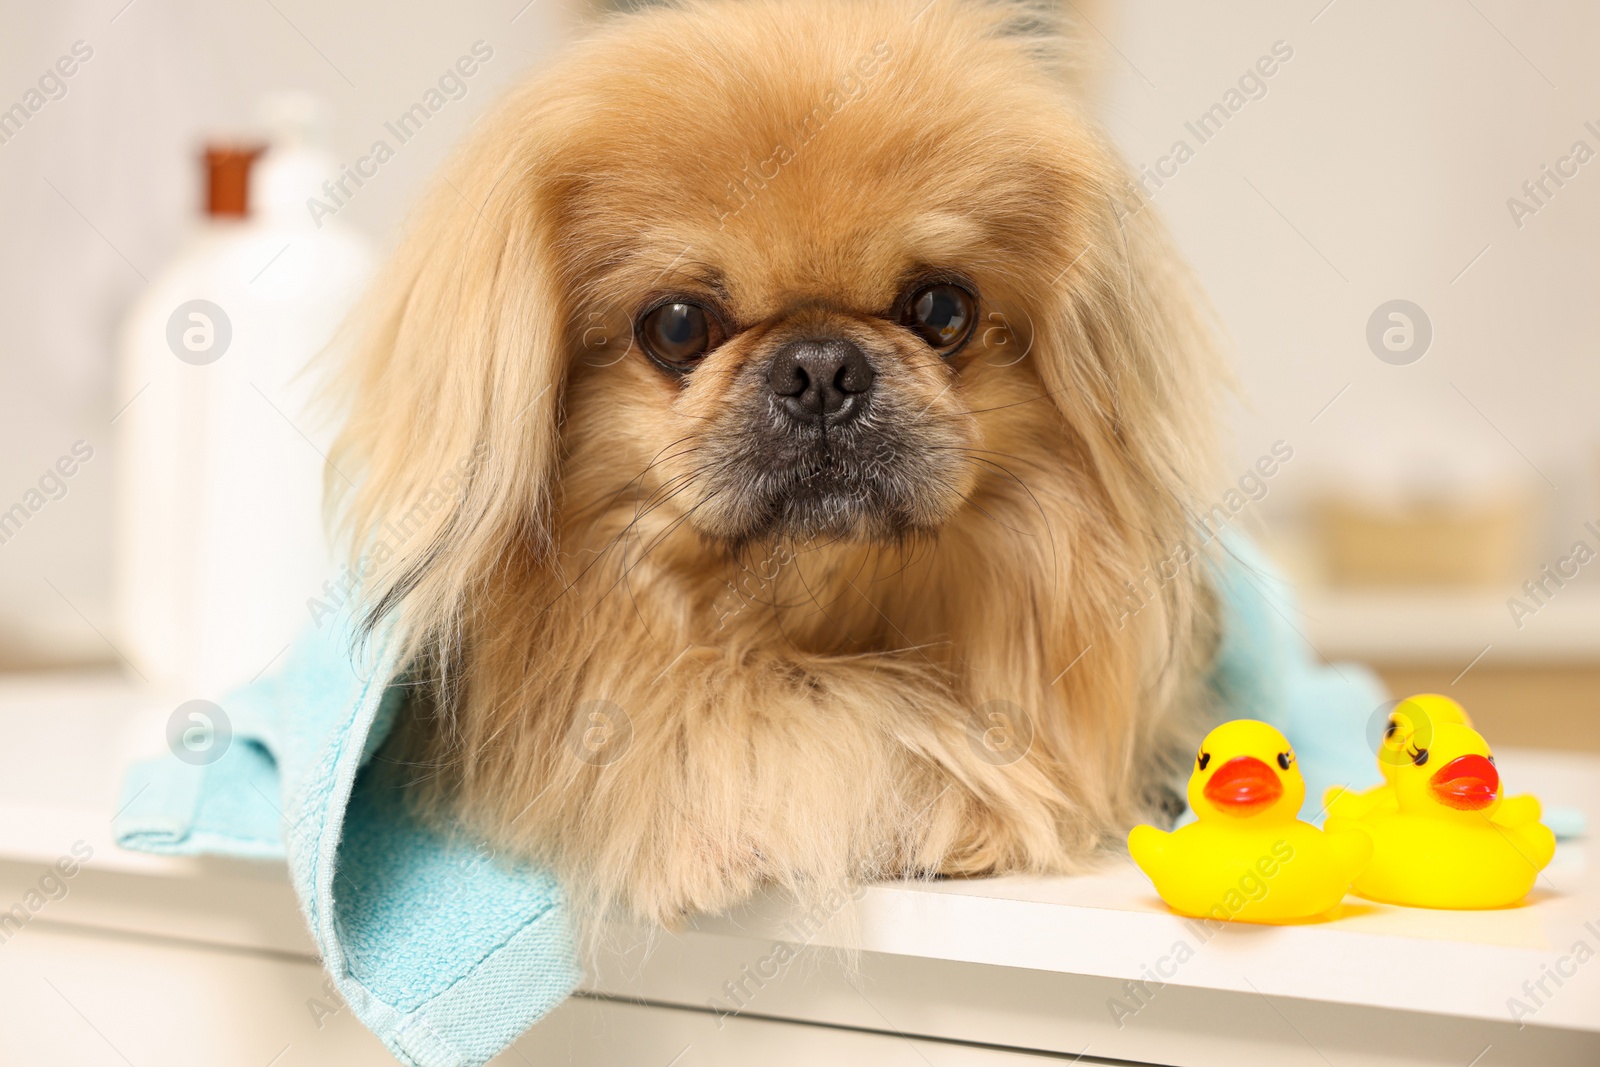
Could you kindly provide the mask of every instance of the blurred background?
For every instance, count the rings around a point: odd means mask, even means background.
[[[1600,349],[1595,337],[1600,225],[1600,10],[1579,0],[1529,6],[1498,0],[1394,3],[1360,0],[1185,5],[1097,0],[1069,6],[1080,33],[1086,91],[1207,288],[1236,348],[1239,390],[1229,416],[1235,491],[1216,503],[1266,541],[1301,585],[1304,633],[1325,657],[1367,660],[1400,692],[1434,688],[1462,699],[1497,744],[1600,749]],[[225,672],[236,682],[270,666],[282,628],[339,608],[338,574],[298,546],[275,542],[274,515],[313,478],[331,429],[308,408],[291,356],[318,348],[374,263],[392,247],[418,190],[477,115],[596,13],[576,0],[458,0],[449,4],[363,0],[100,0],[7,8],[0,40],[0,582],[0,669],[120,671],[215,697],[228,682],[170,654],[176,645],[241,651]],[[289,562],[248,568],[250,581],[281,592],[282,617],[230,618],[217,585],[263,554]],[[239,217],[241,168],[254,162],[250,216]],[[201,438],[176,428],[208,411]],[[140,510],[179,516],[153,529]]]

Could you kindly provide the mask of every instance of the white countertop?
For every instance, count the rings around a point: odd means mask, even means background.
[[[1174,984],[1496,1020],[1508,1019],[1507,997],[1525,997],[1520,984],[1582,940],[1600,955],[1600,886],[1586,841],[1563,842],[1524,907],[1478,912],[1417,909],[1346,899],[1342,917],[1325,923],[1271,927],[1232,923],[1215,933],[1169,912],[1142,873],[1126,858],[1112,859],[1100,873],[1068,878],[1013,877],[874,887],[859,903],[859,949],[930,958],[1135,980],[1183,940],[1194,952],[1168,979]],[[1578,807],[1593,821],[1600,810],[1600,758],[1527,751],[1507,751],[1496,756],[1506,781],[1519,791],[1536,791],[1548,802]],[[1583,966],[1528,1024],[1600,1031],[1600,969]],[[774,906],[726,918],[700,920],[697,929],[785,937],[786,908]],[[852,948],[849,935],[823,936],[821,942]]]
[[[1526,906],[1489,912],[1430,911],[1347,900],[1344,917],[1322,924],[1276,927],[1231,925],[1212,936],[1166,910],[1142,875],[1125,858],[1111,858],[1098,873],[1070,878],[1010,878],[874,886],[835,915],[820,933],[796,934],[794,909],[771,899],[731,915],[701,918],[687,931],[650,938],[620,929],[611,940],[617,960],[637,959],[640,945],[672,944],[662,959],[738,946],[739,953],[778,941],[924,960],[1104,979],[1141,979],[1161,960],[1170,986],[1506,1023],[1509,997],[1528,998],[1523,986],[1560,964],[1580,941],[1600,953],[1600,883],[1589,842],[1563,842]],[[0,679],[0,736],[7,738],[0,781],[0,863],[13,874],[0,888],[59,858],[79,839],[95,849],[72,893],[39,919],[301,955],[314,953],[281,868],[273,864],[154,857],[123,852],[111,844],[109,818],[128,753],[148,750],[173,702],[141,694],[114,677]],[[1498,755],[1509,788],[1585,811],[1591,826],[1600,825],[1600,757],[1508,750]],[[1524,1021],[1528,1027],[1600,1033],[1600,962],[1586,961]],[[619,963],[596,967],[589,986],[600,993],[704,1004],[717,984],[663,995],[659,979],[645,991],[638,973]],[[1180,941],[1193,953],[1181,965],[1170,962]]]

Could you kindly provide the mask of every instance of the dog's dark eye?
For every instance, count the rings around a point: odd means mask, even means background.
[[[915,332],[931,347],[943,354],[951,354],[967,339],[976,320],[976,300],[965,289],[950,283],[938,283],[923,287],[912,294],[901,317],[902,324]]]
[[[652,309],[640,321],[638,331],[640,341],[646,352],[659,363],[674,371],[685,371],[720,342],[721,334],[715,319],[701,306],[685,302],[670,302]]]

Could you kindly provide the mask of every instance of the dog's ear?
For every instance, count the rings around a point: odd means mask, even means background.
[[[1053,286],[1057,309],[1050,315],[1039,361],[1040,375],[1089,455],[1101,486],[1132,532],[1154,540],[1150,547],[1166,549],[1190,535],[1189,526],[1215,488],[1218,406],[1232,381],[1209,303],[1183,263],[1156,211],[1108,158],[1095,189],[1071,207],[1081,225],[1060,227],[1062,232],[1079,235],[1079,246],[1059,249],[1064,266]]]
[[[466,591],[485,577],[513,538],[547,546],[550,485],[557,457],[558,425],[567,353],[568,298],[557,259],[560,184],[555,161],[565,140],[557,118],[523,93],[486,118],[426,196],[400,246],[350,327],[356,343],[336,382],[335,400],[345,407],[345,426],[330,455],[327,484],[330,509],[360,581],[361,633],[396,615],[409,651],[454,631]]]

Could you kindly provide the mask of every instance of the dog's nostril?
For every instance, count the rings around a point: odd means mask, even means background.
[[[857,346],[843,339],[794,341],[783,346],[774,357],[768,369],[768,380],[774,394],[785,401],[783,406],[794,416],[804,418],[830,416],[840,411],[851,397],[867,393],[871,389],[875,375],[869,362]],[[852,405],[852,413],[859,412],[860,403]]]
[[[771,365],[768,376],[773,392],[780,397],[797,397],[804,393],[810,385],[810,379],[804,366],[797,360],[784,358],[784,353],[780,353]]]
[[[846,359],[835,375],[834,384],[839,391],[846,394],[857,394],[866,392],[871,386],[874,378],[874,373],[863,355],[851,345],[852,355]]]

